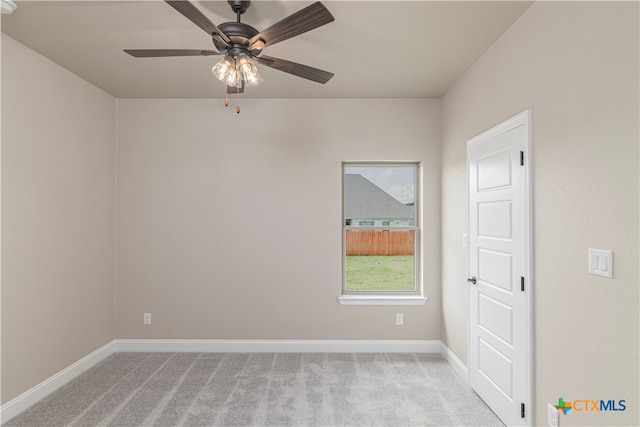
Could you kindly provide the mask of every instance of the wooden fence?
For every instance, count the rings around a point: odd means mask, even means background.
[[[412,231],[350,231],[346,231],[346,255],[414,255],[415,242],[415,233]]]

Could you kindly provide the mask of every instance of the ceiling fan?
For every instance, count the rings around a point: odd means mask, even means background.
[[[171,6],[207,33],[212,39],[216,50],[172,49],[128,49],[123,51],[137,58],[147,57],[201,56],[225,55],[212,69],[215,76],[227,85],[227,93],[242,93],[245,86],[254,86],[262,81],[255,62],[293,75],[324,84],[333,77],[332,73],[290,61],[260,54],[264,48],[304,33],[334,21],[334,18],[324,5],[319,2],[314,3],[288,16],[260,32],[251,26],[241,22],[241,16],[250,6],[250,1],[231,0],[227,1],[236,15],[236,22],[226,22],[216,26],[199,10],[190,1],[174,1],[164,0]]]

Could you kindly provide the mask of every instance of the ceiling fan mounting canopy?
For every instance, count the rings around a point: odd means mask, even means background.
[[[235,13],[244,14],[249,7],[251,2],[248,0],[228,0],[228,2],[234,12]]]

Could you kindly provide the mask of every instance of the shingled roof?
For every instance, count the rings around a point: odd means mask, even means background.
[[[359,174],[344,174],[345,196],[345,219],[352,219],[375,220],[414,220],[414,206],[409,206],[402,203],[374,184]]]

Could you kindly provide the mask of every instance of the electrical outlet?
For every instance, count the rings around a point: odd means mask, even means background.
[[[144,313],[144,315],[143,319],[144,325],[150,325],[151,323],[151,313]]]
[[[396,313],[395,318],[397,327],[398,326],[402,326],[404,323],[403,313]]]
[[[551,427],[558,427],[559,423],[559,411],[552,404],[548,404],[548,426]]]

